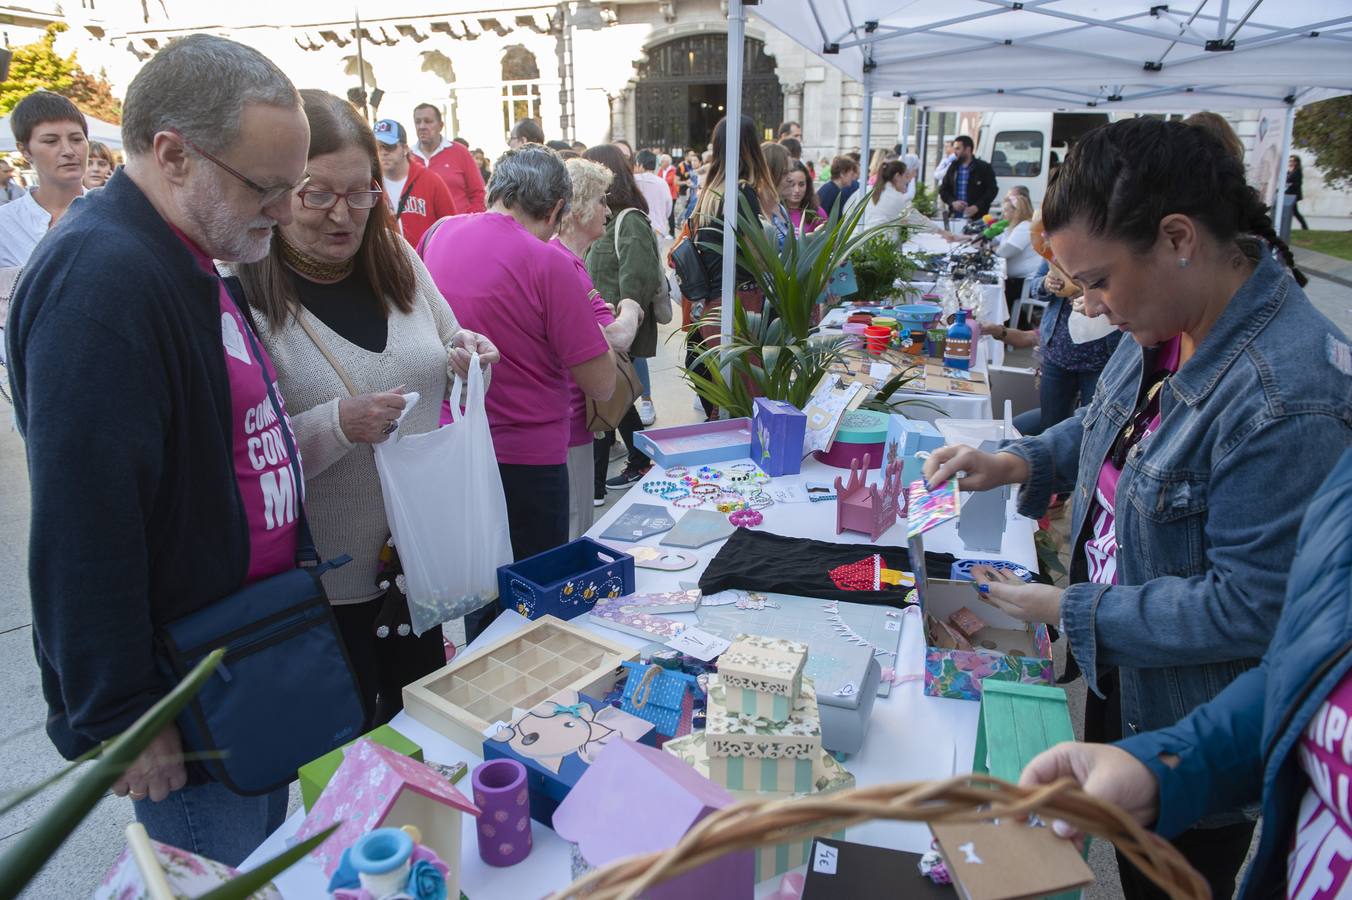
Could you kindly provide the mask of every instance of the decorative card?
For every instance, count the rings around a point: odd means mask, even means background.
[[[907,539],[912,539],[958,516],[960,512],[960,501],[956,478],[950,478],[941,485],[931,490],[927,490],[924,481],[913,482],[908,489],[907,517],[908,521]]]
[[[827,373],[818,384],[804,411],[807,417],[803,451],[803,456],[814,451],[825,452],[829,450],[842,417],[846,411],[859,405],[864,399],[865,387],[862,383],[854,382],[839,388],[841,380],[839,375]]]
[[[686,512],[675,527],[659,541],[663,545],[694,549],[729,537],[736,529],[729,521],[727,515],[709,510],[693,509]]]
[[[636,502],[620,515],[600,537],[605,540],[636,542],[652,535],[668,531],[676,525],[676,521],[666,507]]]
[[[1015,900],[1019,898],[1044,897],[1078,889],[1093,883],[1094,875],[1072,842],[1056,836],[1050,828],[1041,824],[1031,825],[1022,820],[1004,819],[993,822],[970,822],[929,825],[960,896],[969,900]]]

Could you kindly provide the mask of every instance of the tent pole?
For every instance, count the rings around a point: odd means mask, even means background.
[[[873,73],[866,68],[864,75],[864,90],[863,123],[861,155],[866,175],[871,165],[871,136],[873,97]]]
[[[1275,203],[1270,213],[1274,225],[1274,229],[1284,241],[1289,236],[1281,234],[1282,225],[1285,219],[1284,214],[1284,208],[1286,193],[1286,180],[1285,175],[1292,148],[1295,108],[1294,97],[1287,101],[1282,147],[1282,151],[1279,160],[1277,180],[1278,186]]]
[[[917,153],[920,158],[920,170],[917,176],[920,182],[924,183],[927,168],[926,164],[928,148],[929,128],[931,114],[927,107],[919,115],[919,134],[917,142]]]
[[[721,326],[722,367],[725,381],[730,378],[729,354],[733,329],[736,288],[736,266],[737,246],[735,229],[738,218],[740,155],[740,125],[742,113],[742,80],[744,49],[745,13],[742,0],[728,0],[727,87],[725,140],[722,278]],[[728,415],[727,409],[721,411],[724,418]]]

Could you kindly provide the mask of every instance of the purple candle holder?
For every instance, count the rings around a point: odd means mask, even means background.
[[[507,759],[494,759],[477,766],[472,773],[473,799],[482,812],[477,820],[476,831],[481,859],[487,864],[496,867],[507,867],[520,862],[528,856],[532,847],[529,796],[526,780],[526,769],[519,761]]]

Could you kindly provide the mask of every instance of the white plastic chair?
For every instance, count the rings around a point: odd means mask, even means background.
[[[1016,329],[1021,328],[1021,315],[1025,307],[1034,308],[1045,314],[1049,301],[1035,298],[1032,293],[1035,277],[1027,277],[1024,281],[1020,294],[1011,312],[1010,322],[1012,327]]]

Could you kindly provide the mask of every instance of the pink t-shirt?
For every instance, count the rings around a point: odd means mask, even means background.
[[[1352,860],[1352,802],[1349,796],[1352,779],[1352,730],[1349,726],[1349,715],[1352,711],[1352,676],[1346,676],[1327,697],[1298,742],[1300,765],[1310,781],[1301,803],[1287,866],[1287,897],[1305,900],[1325,900],[1344,895]]]
[[[295,567],[299,529],[298,522],[303,486],[297,485],[282,431],[283,426],[295,437],[283,405],[280,423],[265,388],[262,371],[277,391],[275,371],[260,344],[256,354],[245,330],[249,327],[218,276],[218,292],[223,350],[231,394],[233,455],[236,482],[244,507],[249,530],[250,560],[245,583],[251,583]],[[213,260],[184,233],[173,228],[204,271],[216,275]]]
[[[485,399],[498,463],[526,465],[563,465],[566,459],[570,433],[570,368],[606,353],[609,348],[573,263],[530,233],[510,215],[490,212],[450,218],[434,233],[425,250],[425,263],[463,328],[486,335],[501,352],[501,362],[494,366],[493,383]]]
[[[594,285],[586,269],[585,262],[555,238],[549,244],[558,249],[577,269],[583,288],[590,298],[591,305],[598,325],[604,328],[614,322],[614,317],[604,300],[595,290]],[[572,382],[570,392],[570,424],[569,449],[591,443],[593,438],[592,433],[586,429],[586,407],[585,396],[576,384]]]
[[[1095,489],[1094,502],[1089,511],[1090,535],[1085,544],[1086,559],[1090,581],[1100,584],[1117,584],[1115,518],[1114,512],[1116,492],[1122,471],[1108,457],[1100,470]],[[1157,359],[1157,371],[1177,371],[1181,340],[1177,336],[1164,345]],[[1146,440],[1160,425],[1159,403],[1157,398],[1153,405],[1155,411],[1141,439]]]

